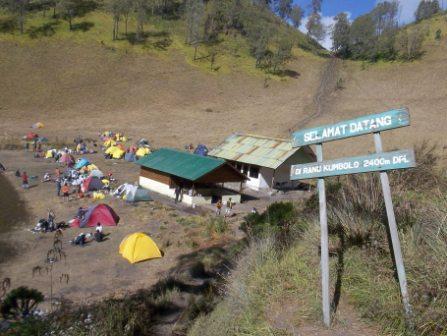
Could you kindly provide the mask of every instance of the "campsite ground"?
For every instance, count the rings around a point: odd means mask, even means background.
[[[87,233],[93,229],[68,229],[63,232],[63,248],[67,258],[54,267],[54,293],[57,298],[63,297],[76,303],[93,302],[109,296],[120,297],[141,288],[147,288],[164,278],[183,255],[215,245],[219,245],[241,237],[238,227],[241,219],[253,207],[263,210],[271,201],[268,197],[250,201],[235,208],[236,215],[229,220],[230,228],[225,235],[216,235],[208,232],[206,218],[214,215],[211,207],[194,209],[181,205],[175,205],[172,201],[154,194],[155,201],[130,205],[121,200],[108,197],[103,201],[115,209],[121,219],[118,227],[106,227],[105,232],[110,234],[104,243],[91,242],[84,247],[71,245],[68,241],[81,232]],[[46,171],[53,172],[58,165],[52,161],[33,157],[32,153],[23,151],[1,151],[2,163],[9,169],[6,175],[25,203],[26,209],[29,213],[28,220],[0,237],[13,251],[10,258],[0,265],[0,278],[10,277],[14,286],[24,285],[39,289],[48,297],[50,288],[50,279],[44,268],[47,252],[52,246],[53,234],[33,234],[30,230],[40,218],[46,217],[48,208],[54,209],[58,221],[71,219],[79,206],[88,206],[96,203],[91,199],[74,199],[66,201],[56,196],[54,183],[40,183],[40,179]],[[164,258],[131,265],[117,253],[119,244],[128,233],[144,232],[150,235],[164,252]],[[138,176],[138,166],[121,160],[105,160],[100,153],[86,156],[105,172],[112,172],[114,177],[120,182],[135,182]],[[25,191],[20,188],[20,180],[14,176],[15,169],[26,170],[29,175],[39,177],[39,184]],[[275,195],[273,199],[304,197],[308,192],[294,192],[287,195]],[[58,281],[61,274],[69,274],[69,283]],[[35,266],[42,266],[41,274],[32,274]]]

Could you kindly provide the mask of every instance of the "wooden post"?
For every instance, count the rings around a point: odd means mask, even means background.
[[[327,215],[326,202],[325,187],[325,183],[324,178],[319,178],[318,181],[319,209],[321,233],[321,270],[322,292],[322,301],[323,319],[324,323],[328,328],[330,325],[330,311],[329,288],[329,259],[328,236]],[[323,155],[322,144],[317,144],[316,148],[317,152],[317,161],[322,163],[323,159]]]
[[[408,323],[411,318],[412,312],[407,289],[407,283],[405,269],[403,261],[399,237],[393,206],[388,176],[386,172],[381,172],[380,175],[381,182],[384,198],[390,233],[393,251],[398,275],[403,304]],[[375,149],[377,153],[382,153],[383,151],[380,132],[374,134]]]

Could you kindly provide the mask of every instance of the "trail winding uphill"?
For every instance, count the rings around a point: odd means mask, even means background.
[[[327,62],[322,71],[321,75],[321,79],[316,93],[313,99],[312,107],[313,113],[302,118],[292,129],[292,131],[306,127],[311,121],[322,116],[324,114],[328,112],[329,106],[329,102],[331,94],[335,91],[337,87],[338,73],[339,66],[342,61],[335,57],[331,57]]]

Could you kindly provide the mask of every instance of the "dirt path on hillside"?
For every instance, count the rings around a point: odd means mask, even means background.
[[[327,113],[331,94],[335,91],[337,84],[338,75],[338,70],[340,62],[341,62],[338,58],[332,57],[326,64],[322,72],[321,77],[320,84],[316,93],[313,99],[312,108],[314,112],[300,120],[292,129],[294,131],[305,127],[313,120]]]

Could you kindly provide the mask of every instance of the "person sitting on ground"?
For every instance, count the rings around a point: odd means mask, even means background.
[[[105,237],[104,233],[101,232],[103,231],[96,230],[94,234],[94,238],[96,242],[102,242],[104,239],[104,235]]]
[[[17,169],[15,173],[16,178],[17,177],[21,177],[21,174],[19,169]]]
[[[68,185],[68,183],[64,183],[64,184],[61,189],[62,194],[65,200],[69,201],[69,197],[70,189]]]
[[[103,227],[101,223],[99,221],[96,225],[96,231],[102,233],[103,233]]]
[[[72,242],[75,246],[76,245],[84,246],[86,242],[86,236],[85,234],[81,232]]]
[[[1,163],[0,164],[0,172],[2,172],[6,171],[6,170],[5,166]]]
[[[43,182],[47,182],[51,181],[51,177],[49,173],[48,172],[44,172],[46,173],[44,174],[42,182],[45,183]]]
[[[80,220],[82,220],[83,219],[85,214],[87,210],[82,207],[79,207],[77,211],[76,217]]]
[[[27,173],[24,171],[21,176],[22,180],[22,186],[24,189],[28,189],[29,188],[29,184],[28,177]]]

